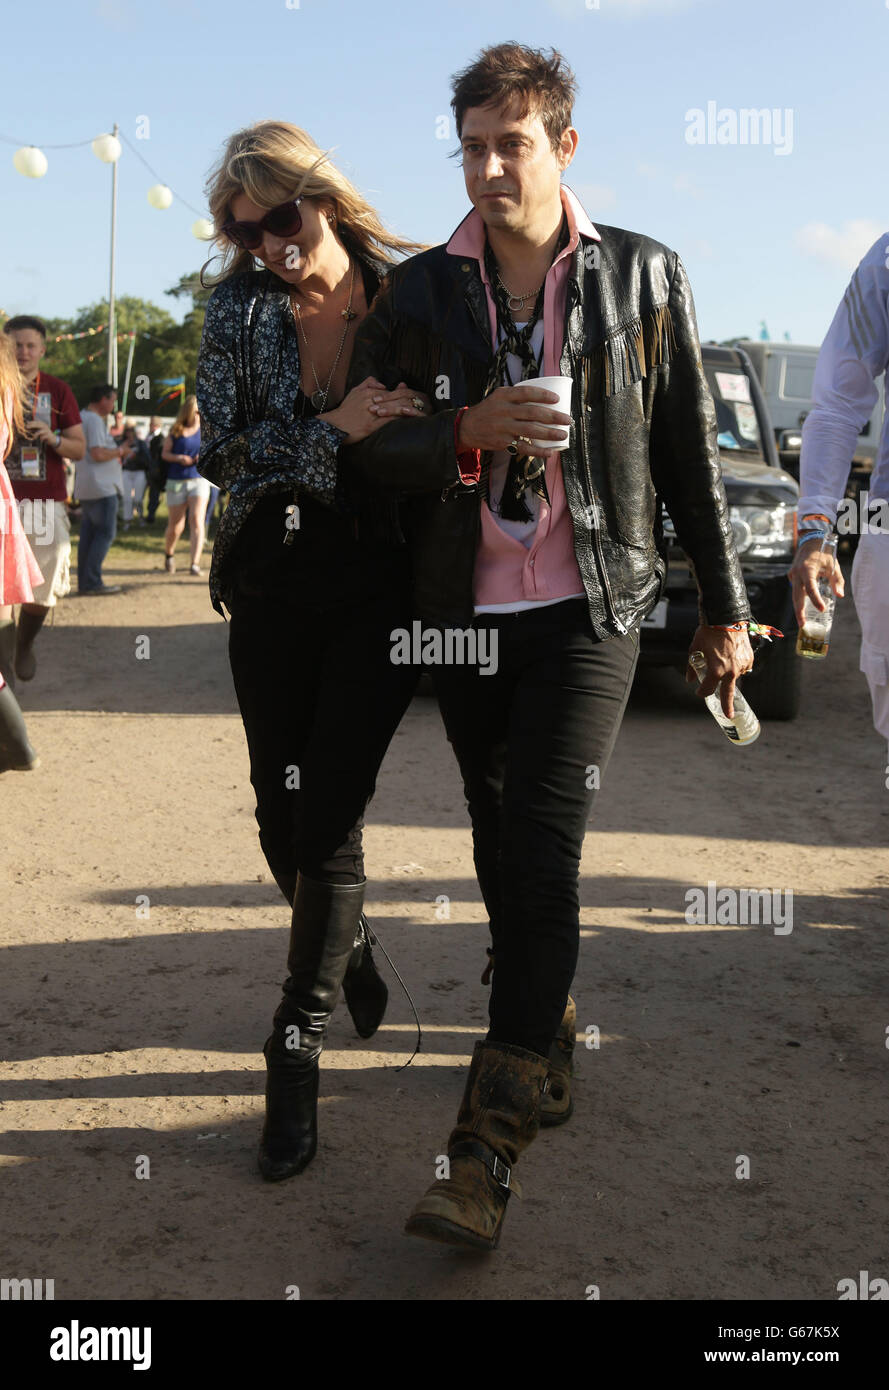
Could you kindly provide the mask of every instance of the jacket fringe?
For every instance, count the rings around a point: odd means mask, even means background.
[[[416,320],[400,317],[393,322],[388,355],[400,375],[410,386],[426,391],[435,398],[437,379],[441,374],[443,354],[450,355],[454,350],[453,342],[439,334],[433,332]],[[475,402],[483,398],[489,367],[486,362],[469,356],[457,349],[469,395]]]
[[[637,318],[610,336],[589,355],[584,357],[584,382],[588,399],[593,394],[594,380],[600,373],[604,375],[604,397],[611,396],[646,377],[652,368],[670,361],[676,350],[676,339],[669,306],[664,303],[644,319]]]

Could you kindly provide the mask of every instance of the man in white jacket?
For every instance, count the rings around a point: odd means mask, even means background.
[[[824,606],[817,592],[818,577],[829,572],[832,590],[840,598],[845,591],[839,564],[819,554],[822,537],[833,530],[842,501],[859,433],[870,416],[878,396],[876,381],[889,368],[889,235],[884,235],[873,245],[855,270],[819,353],[814,380],[814,407],[805,420],[802,438],[799,515],[799,546],[791,572],[797,621],[801,623],[804,598],[807,593],[819,609]],[[869,507],[858,509],[863,523],[852,573],[852,591],[862,630],[860,665],[870,687],[875,727],[889,744],[889,459],[889,411],[884,422],[869,489]]]

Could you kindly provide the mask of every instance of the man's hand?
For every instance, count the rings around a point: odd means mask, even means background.
[[[695,694],[703,698],[713,693],[721,680],[721,703],[723,711],[730,720],[734,714],[733,701],[736,679],[751,670],[753,665],[753,653],[746,629],[728,631],[710,626],[698,626],[688,651],[702,651],[707,661],[708,673]],[[699,679],[690,663],[686,669],[686,681],[690,683]]]
[[[44,420],[26,421],[28,432],[30,437],[46,444],[55,445],[55,432]]]
[[[528,384],[498,388],[482,401],[464,411],[460,419],[458,444],[461,450],[478,449],[496,451],[503,450],[521,435],[538,441],[547,440],[555,444],[564,442],[572,417],[551,408],[560,399],[555,392]],[[517,451],[523,454],[535,454],[534,448],[522,442]]]
[[[823,577],[828,578],[835,597],[843,598],[845,592],[843,575],[838,561],[830,555],[821,552],[821,537],[814,537],[809,541],[800,546],[788,575],[792,585],[794,610],[798,626],[802,627],[804,602],[807,595],[818,611],[823,611],[826,606],[818,590],[818,580]]]

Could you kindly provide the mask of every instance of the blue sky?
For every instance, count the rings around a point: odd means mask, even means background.
[[[107,293],[110,174],[88,147],[52,150],[48,146],[93,138],[116,122],[164,182],[203,213],[205,177],[231,130],[271,116],[305,126],[399,232],[429,242],[443,241],[468,208],[460,168],[448,156],[456,140],[437,138],[437,118],[449,115],[449,77],[487,44],[509,39],[561,50],[577,74],[579,151],[566,177],[596,222],[640,230],[679,250],[690,272],[702,338],[757,334],[764,318],[773,337],[820,343],[857,259],[889,227],[886,155],[889,0],[597,0],[431,0],[411,4],[358,0],[46,0],[36,9],[20,4],[5,12],[2,136],[44,147],[50,168],[42,180],[25,179],[12,168],[13,143],[0,146],[1,241],[0,306],[7,311],[66,316]],[[117,292],[151,299],[182,319],[184,306],[163,292],[207,255],[190,231],[195,214],[179,202],[159,213],[145,199],[153,178],[125,145],[120,167]],[[690,144],[690,110],[727,112],[756,108],[780,113],[770,144]],[[137,118],[148,115],[151,138],[137,141]]]

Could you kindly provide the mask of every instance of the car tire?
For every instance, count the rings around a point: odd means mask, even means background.
[[[767,720],[793,720],[799,712],[801,697],[802,660],[796,655],[796,630],[772,644],[760,669],[754,668],[754,672],[742,682],[742,688],[757,716]]]

